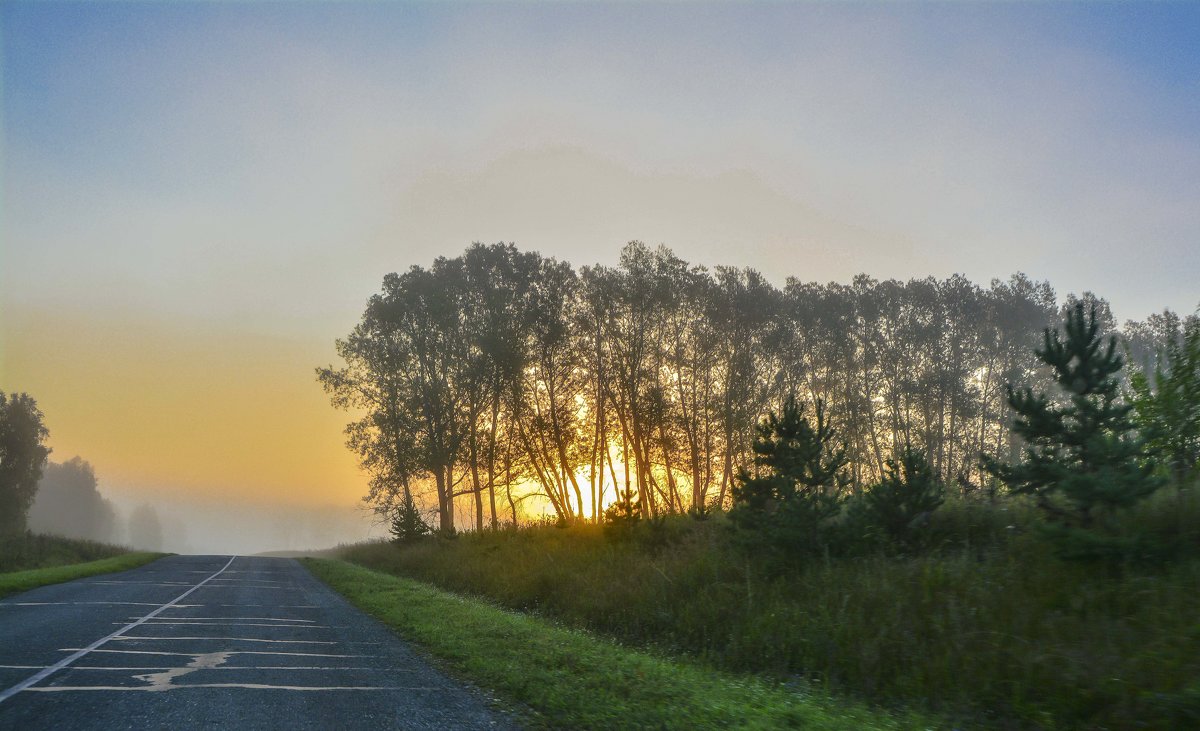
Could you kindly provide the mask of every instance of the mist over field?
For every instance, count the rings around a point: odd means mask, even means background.
[[[250,501],[234,504],[209,500],[166,500],[146,504],[144,493],[114,491],[113,502],[125,516],[130,516],[140,505],[151,504],[158,515],[162,526],[162,546],[133,546],[140,548],[187,554],[235,554],[246,555],[274,551],[315,551],[386,535],[386,531],[356,506],[288,506]]]

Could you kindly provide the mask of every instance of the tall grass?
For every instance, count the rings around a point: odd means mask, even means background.
[[[119,555],[128,552],[129,548],[86,540],[25,532],[13,535],[0,535],[0,573],[19,571],[88,562]]]
[[[804,678],[880,701],[922,706],[997,727],[1184,728],[1200,725],[1200,560],[1194,551],[1162,565],[1137,567],[1074,563],[1058,559],[1037,532],[1033,514],[1018,505],[1005,509],[957,501],[939,511],[928,535],[935,548],[919,556],[826,557],[776,569],[733,547],[723,518],[700,521],[684,518],[640,526],[620,538],[592,526],[543,527],[429,540],[407,548],[378,543],[345,548],[342,557],[366,566],[427,581],[452,590],[487,596],[505,605],[612,635],[629,643],[689,654],[722,668]],[[1194,493],[1169,493],[1142,508],[1128,520],[1143,532],[1172,538],[1178,548],[1196,548],[1200,503]]]
[[[387,575],[330,559],[305,559],[308,569],[359,607],[410,638],[459,671],[517,705],[523,727],[557,729],[597,729],[630,728],[693,731],[711,729],[794,729],[819,730],[932,729],[941,721],[918,714],[881,712],[807,687],[784,686],[768,680],[735,676],[686,662],[650,656],[585,633],[553,625],[537,618],[500,610],[488,602],[463,598],[419,582]]]

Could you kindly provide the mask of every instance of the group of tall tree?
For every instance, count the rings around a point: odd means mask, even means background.
[[[850,495],[895,476],[905,448],[921,452],[936,478],[966,492],[995,483],[979,462],[983,452],[1013,461],[1021,444],[1012,434],[1007,385],[1043,387],[1054,375],[1035,355],[1043,330],[1080,303],[1096,311],[1101,335],[1120,334],[1133,360],[1165,384],[1172,357],[1169,343],[1193,322],[1167,313],[1117,329],[1106,303],[1090,294],[1069,298],[1060,310],[1052,286],[1020,275],[982,287],[960,276],[897,281],[858,276],[849,284],[819,284],[790,277],[780,290],[751,268],[694,266],[665,249],[632,242],[622,250],[618,267],[571,265],[508,245],[473,245],[463,255],[387,276],[354,331],[336,345],[344,366],[317,369],[333,404],[359,416],[347,429],[348,443],[372,478],[367,500],[394,521],[420,531],[410,515],[427,494],[436,508],[439,529],[452,531],[462,507],[476,529],[519,518],[518,502],[535,492],[565,521],[595,520],[620,496],[648,517],[728,505],[737,474],[756,470],[753,447],[760,415],[783,411],[789,397],[823,405],[828,428],[836,430],[845,449],[845,491]]]

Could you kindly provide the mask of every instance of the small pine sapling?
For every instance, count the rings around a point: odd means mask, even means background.
[[[749,545],[780,549],[788,553],[807,553],[821,547],[828,522],[840,512],[843,492],[848,480],[845,469],[848,460],[845,447],[836,441],[836,432],[827,422],[822,401],[816,401],[813,422],[805,416],[803,408],[794,396],[789,396],[779,414],[772,412],[756,426],[757,436],[752,445],[758,474],[741,473],[735,481],[732,494],[734,503],[730,518],[741,539]]]
[[[914,547],[920,526],[928,522],[929,516],[944,502],[945,488],[922,450],[906,446],[893,458],[885,461],[885,472],[881,481],[856,499],[850,510],[850,523],[869,536],[883,540],[890,548],[909,548]]]

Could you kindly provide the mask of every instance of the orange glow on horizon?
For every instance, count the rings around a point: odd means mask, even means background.
[[[164,320],[92,317],[75,313],[51,313],[42,311],[6,320],[0,389],[27,392],[38,400],[50,432],[51,459],[61,461],[77,454],[92,463],[104,486],[152,488],[170,495],[290,504],[357,504],[365,491],[365,481],[344,442],[342,430],[350,415],[332,408],[313,374],[316,365],[333,360],[332,340],[314,342],[198,329]]]

